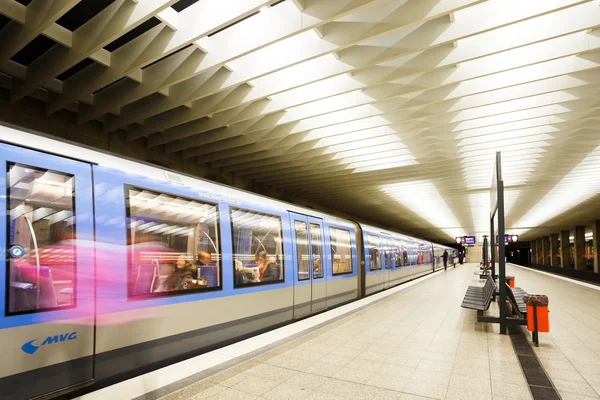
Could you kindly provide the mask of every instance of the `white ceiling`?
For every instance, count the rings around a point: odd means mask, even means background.
[[[175,157],[181,157],[360,215],[434,240],[450,242],[455,235],[489,233],[489,196],[495,151],[502,150],[508,230],[525,239],[600,217],[600,208],[591,204],[600,192],[600,0],[285,0],[200,0],[177,12],[177,0],[116,0],[72,32],[56,22],[79,4],[79,0],[0,1],[0,13],[12,20],[0,32],[0,84],[10,89],[13,103],[29,96],[44,100],[48,115],[65,108],[75,113],[79,123],[101,120],[105,132],[125,130],[128,140],[143,140]],[[10,60],[41,34],[57,43],[27,66]],[[61,79],[56,78],[88,58],[88,65]],[[130,39],[116,49],[110,44],[127,34]],[[149,20],[156,21],[152,28],[142,29]]]

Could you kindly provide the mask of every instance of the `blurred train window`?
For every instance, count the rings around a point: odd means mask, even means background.
[[[12,314],[66,308],[75,306],[76,281],[75,276],[76,270],[75,247],[76,240],[74,176],[62,173],[15,163],[9,163],[7,173],[8,215],[8,249],[7,266],[10,285],[8,292],[8,313]]]
[[[406,245],[407,247],[408,263],[404,265],[416,265],[416,244],[414,243],[409,243]]]
[[[394,253],[392,245],[391,239],[387,238],[383,238],[382,241],[383,241],[384,253],[384,264],[386,269],[393,269],[394,267]]]
[[[127,227],[129,296],[136,298],[154,297],[170,294],[188,293],[194,290],[221,289],[221,257],[219,235],[219,220],[218,205],[125,185],[125,192],[127,219]]]
[[[401,241],[392,239],[391,241],[392,251],[392,255],[394,258],[393,263],[396,268],[398,268],[402,266],[402,243]]]
[[[420,264],[427,264],[432,262],[432,249],[430,244],[421,244],[420,246],[419,244],[420,262],[421,260]]]
[[[369,262],[369,268],[371,271],[376,270],[382,270],[381,255],[381,250],[380,237],[373,235],[368,235],[368,240]]]
[[[313,279],[318,279],[324,277],[324,272],[322,262],[322,249],[321,230],[321,226],[318,224],[311,223],[310,226],[311,248],[312,252],[313,270]]]
[[[307,226],[306,222],[298,221],[294,222],[296,245],[297,267],[298,279],[299,281],[306,280],[310,279],[309,268],[309,251],[307,231]]]
[[[332,274],[335,275],[352,273],[352,257],[351,246],[350,231],[338,228],[330,227],[330,239],[332,259]]]
[[[284,278],[282,228],[281,217],[243,209],[230,208],[232,233],[235,287],[243,287],[266,283],[283,282]],[[306,231],[304,237],[306,243]]]

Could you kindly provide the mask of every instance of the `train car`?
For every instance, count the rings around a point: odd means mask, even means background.
[[[361,224],[363,236],[365,268],[365,294],[368,295],[427,274],[433,270],[432,258],[432,243],[408,236],[390,232],[383,232],[378,228]]]
[[[9,211],[0,228],[0,239],[8,251],[2,253],[6,268],[0,270],[0,299],[6,312],[0,317],[1,356],[12,362],[0,366],[0,396],[13,399],[51,398],[81,388],[90,390],[190,357],[237,340],[346,303],[433,271],[433,243],[365,226],[363,230],[358,223],[153,166],[0,125],[0,160],[5,166],[4,183],[7,195],[0,197],[0,205]]]

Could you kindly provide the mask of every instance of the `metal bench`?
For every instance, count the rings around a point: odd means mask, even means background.
[[[523,298],[529,294],[522,289],[517,287],[512,289],[507,283],[506,288],[506,292],[507,298],[511,303],[513,307],[513,312],[522,318],[526,318],[527,312],[527,307],[523,299]]]
[[[463,308],[478,310],[478,315],[489,309],[491,303],[494,297],[496,289],[496,285],[491,276],[487,276],[485,284],[483,287],[477,286],[469,286],[466,293],[461,306]]]

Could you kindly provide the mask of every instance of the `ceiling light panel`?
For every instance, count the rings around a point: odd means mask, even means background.
[[[410,152],[403,143],[399,142],[390,143],[382,145],[376,145],[361,147],[357,149],[337,152],[333,158],[333,159],[348,158],[360,157],[366,155],[374,154],[387,151],[402,151],[402,154],[409,154]]]
[[[396,163],[406,163],[406,165],[414,165],[413,161],[415,161],[414,156],[408,155],[401,158],[396,156],[385,157],[383,156],[379,158],[358,162],[353,162],[347,166],[347,169],[353,169],[372,166],[379,165],[391,164]]]
[[[440,229],[455,229],[461,226],[454,214],[447,204],[435,185],[431,181],[421,180],[423,181],[402,182],[380,186],[380,190],[396,201],[403,205],[409,210]]]
[[[385,163],[357,168],[351,173],[359,173],[370,172],[380,170],[390,169],[411,166],[419,164],[417,160],[413,161],[401,161],[389,163]]]
[[[409,159],[414,159],[414,156],[411,155],[409,149],[404,149],[392,150],[386,151],[385,149],[382,151],[375,151],[373,152],[355,156],[350,158],[343,158],[340,164],[349,164],[347,163],[366,161],[374,159],[381,159],[389,157],[396,157],[400,160]]]
[[[517,222],[513,226],[524,229],[534,227],[538,227],[553,218],[592,198],[600,193],[600,145],[592,151],[572,170],[563,178],[530,210]]]
[[[345,133],[368,129],[384,125],[389,125],[390,121],[384,117],[376,116],[374,117],[366,118],[359,120],[336,124],[335,126],[331,126],[314,130],[305,136],[302,141],[304,142],[316,139],[320,139]]]
[[[339,144],[362,140],[369,139],[382,136],[392,135],[396,133],[396,131],[388,126],[369,129],[361,130],[349,133],[332,136],[327,137],[320,140],[315,144],[314,148],[319,148]],[[306,141],[305,137],[302,141]]]

